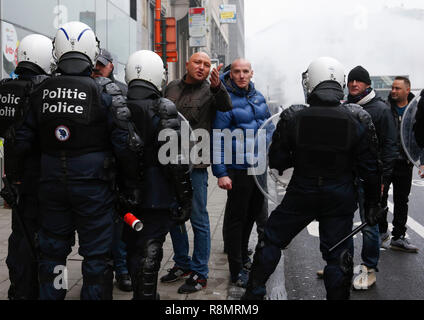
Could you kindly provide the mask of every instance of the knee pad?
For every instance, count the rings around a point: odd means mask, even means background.
[[[143,266],[142,267],[144,271],[151,272],[157,272],[160,268],[160,264],[163,257],[163,255],[162,242],[154,239],[150,239],[146,244],[144,257],[145,257]]]
[[[351,254],[348,249],[344,249],[339,258],[338,264],[328,265],[326,266],[324,274],[324,280],[327,292],[327,300],[344,300],[349,299],[350,295],[350,291],[353,274],[353,258]]]
[[[157,283],[158,273],[163,255],[162,242],[156,239],[152,239],[147,242],[143,251],[143,257],[141,258],[135,279],[133,279],[134,295],[134,299],[139,300],[151,299],[152,300],[157,298]]]

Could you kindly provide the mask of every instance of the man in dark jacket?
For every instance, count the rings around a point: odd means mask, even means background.
[[[231,279],[232,283],[246,288],[250,263],[248,252],[248,244],[250,235],[254,222],[259,220],[262,227],[265,225],[267,217],[266,207],[264,207],[264,197],[254,181],[253,176],[248,174],[248,168],[253,164],[251,159],[258,156],[256,147],[256,154],[252,154],[255,136],[262,124],[271,116],[264,97],[255,87],[251,80],[253,72],[250,62],[241,58],[235,60],[231,65],[231,69],[221,77],[232,100],[233,110],[226,112],[218,112],[212,129],[221,129],[213,135],[213,150],[214,158],[212,167],[213,173],[218,179],[218,187],[228,191],[228,196],[224,221],[224,242],[227,250]],[[243,134],[242,139],[232,139],[232,164],[225,163],[225,153],[228,149],[223,145],[226,140],[223,133],[224,129],[229,129],[229,135],[241,130]],[[269,129],[267,137],[269,142],[273,130]],[[236,161],[240,156],[244,157],[242,161]],[[241,146],[244,152],[238,154]],[[248,134],[249,129],[253,134]]]
[[[393,213],[394,217],[393,222],[392,238],[390,243],[390,247],[395,250],[414,253],[418,252],[418,248],[410,243],[405,237],[406,230],[406,224],[408,216],[408,199],[411,188],[413,164],[409,160],[402,147],[400,135],[400,127],[403,115],[407,106],[414,96],[410,91],[411,84],[409,79],[404,77],[396,77],[392,85],[392,89],[388,99],[388,103],[391,109],[391,112],[395,122],[397,137],[397,147],[398,155],[394,165],[393,174],[384,181],[384,189],[382,199],[382,208],[386,207],[385,211],[379,223],[379,227],[382,240],[388,239],[389,235],[387,231],[388,227],[387,218],[387,206],[388,192],[390,188],[390,184],[393,184],[393,200],[394,208]]]
[[[348,76],[348,85],[349,93],[347,102],[359,104],[370,114],[375,127],[378,140],[379,157],[383,167],[382,168],[383,181],[387,181],[392,174],[394,162],[397,156],[396,136],[395,125],[389,108],[381,98],[377,97],[371,86],[371,80],[368,71],[361,66],[357,66],[351,70]],[[354,279],[353,284],[354,288],[358,290],[366,290],[372,286],[376,281],[376,274],[380,250],[380,237],[378,225],[373,226],[368,226],[362,229],[363,239],[363,244],[361,256],[363,262],[361,266],[359,275]],[[362,222],[365,222],[363,188],[360,180],[358,180],[359,209]]]
[[[167,283],[189,276],[184,284],[178,289],[178,293],[190,293],[198,291],[207,286],[208,264],[210,253],[210,227],[208,213],[206,209],[207,201],[208,168],[210,160],[208,156],[208,163],[201,162],[195,166],[191,173],[193,192],[192,214],[190,219],[194,234],[194,245],[192,257],[189,257],[189,246],[187,233],[177,226],[173,227],[170,232],[173,244],[175,265],[168,274],[162,277],[161,281]],[[203,52],[197,52],[191,56],[186,65],[187,72],[182,79],[172,81],[166,88],[164,96],[174,102],[178,110],[189,122],[192,129],[206,129],[210,134],[212,121],[214,120],[217,111],[229,111],[232,107],[231,100],[224,86],[219,79],[219,71],[222,65],[210,72],[211,64],[209,56]],[[210,74],[210,84],[206,79]]]

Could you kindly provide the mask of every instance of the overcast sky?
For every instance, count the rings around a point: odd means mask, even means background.
[[[415,8],[424,9],[424,0],[374,0],[370,1],[326,0],[245,0],[246,50],[246,55],[252,62],[255,73],[255,83],[265,95],[278,89],[281,94],[278,99],[283,104],[303,102],[303,92],[300,84],[301,74],[312,60],[320,56],[331,56],[339,60],[345,67],[346,74],[357,65],[362,65],[373,75],[409,75],[414,88],[424,88],[424,13],[420,19],[421,12],[407,10]]]

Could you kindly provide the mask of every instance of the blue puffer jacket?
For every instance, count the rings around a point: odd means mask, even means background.
[[[255,139],[258,130],[265,121],[271,116],[264,97],[260,92],[256,90],[253,83],[251,82],[248,90],[244,90],[237,87],[235,83],[231,80],[228,71],[221,76],[221,80],[224,84],[231,98],[233,106],[233,110],[226,112],[222,112],[218,111],[213,126],[213,137],[212,141],[213,145],[212,172],[218,178],[228,176],[227,168],[230,168],[243,170],[249,168],[258,155],[258,148],[261,155],[265,154],[275,128],[271,123],[264,134],[262,141],[259,145]],[[228,129],[232,132],[231,154],[229,150],[230,145],[224,146],[224,136],[231,136],[225,134],[224,129]],[[226,148],[228,152],[226,158],[224,155]],[[255,151],[252,153],[254,145]]]

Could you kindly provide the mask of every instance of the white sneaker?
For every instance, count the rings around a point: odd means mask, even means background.
[[[355,266],[355,273],[356,273],[360,272],[359,273],[355,278],[353,282],[353,286],[355,290],[366,290],[370,288],[371,286],[375,284],[376,280],[376,278],[375,269],[366,267],[365,265],[361,265],[356,267]],[[360,270],[358,272],[356,270]]]

